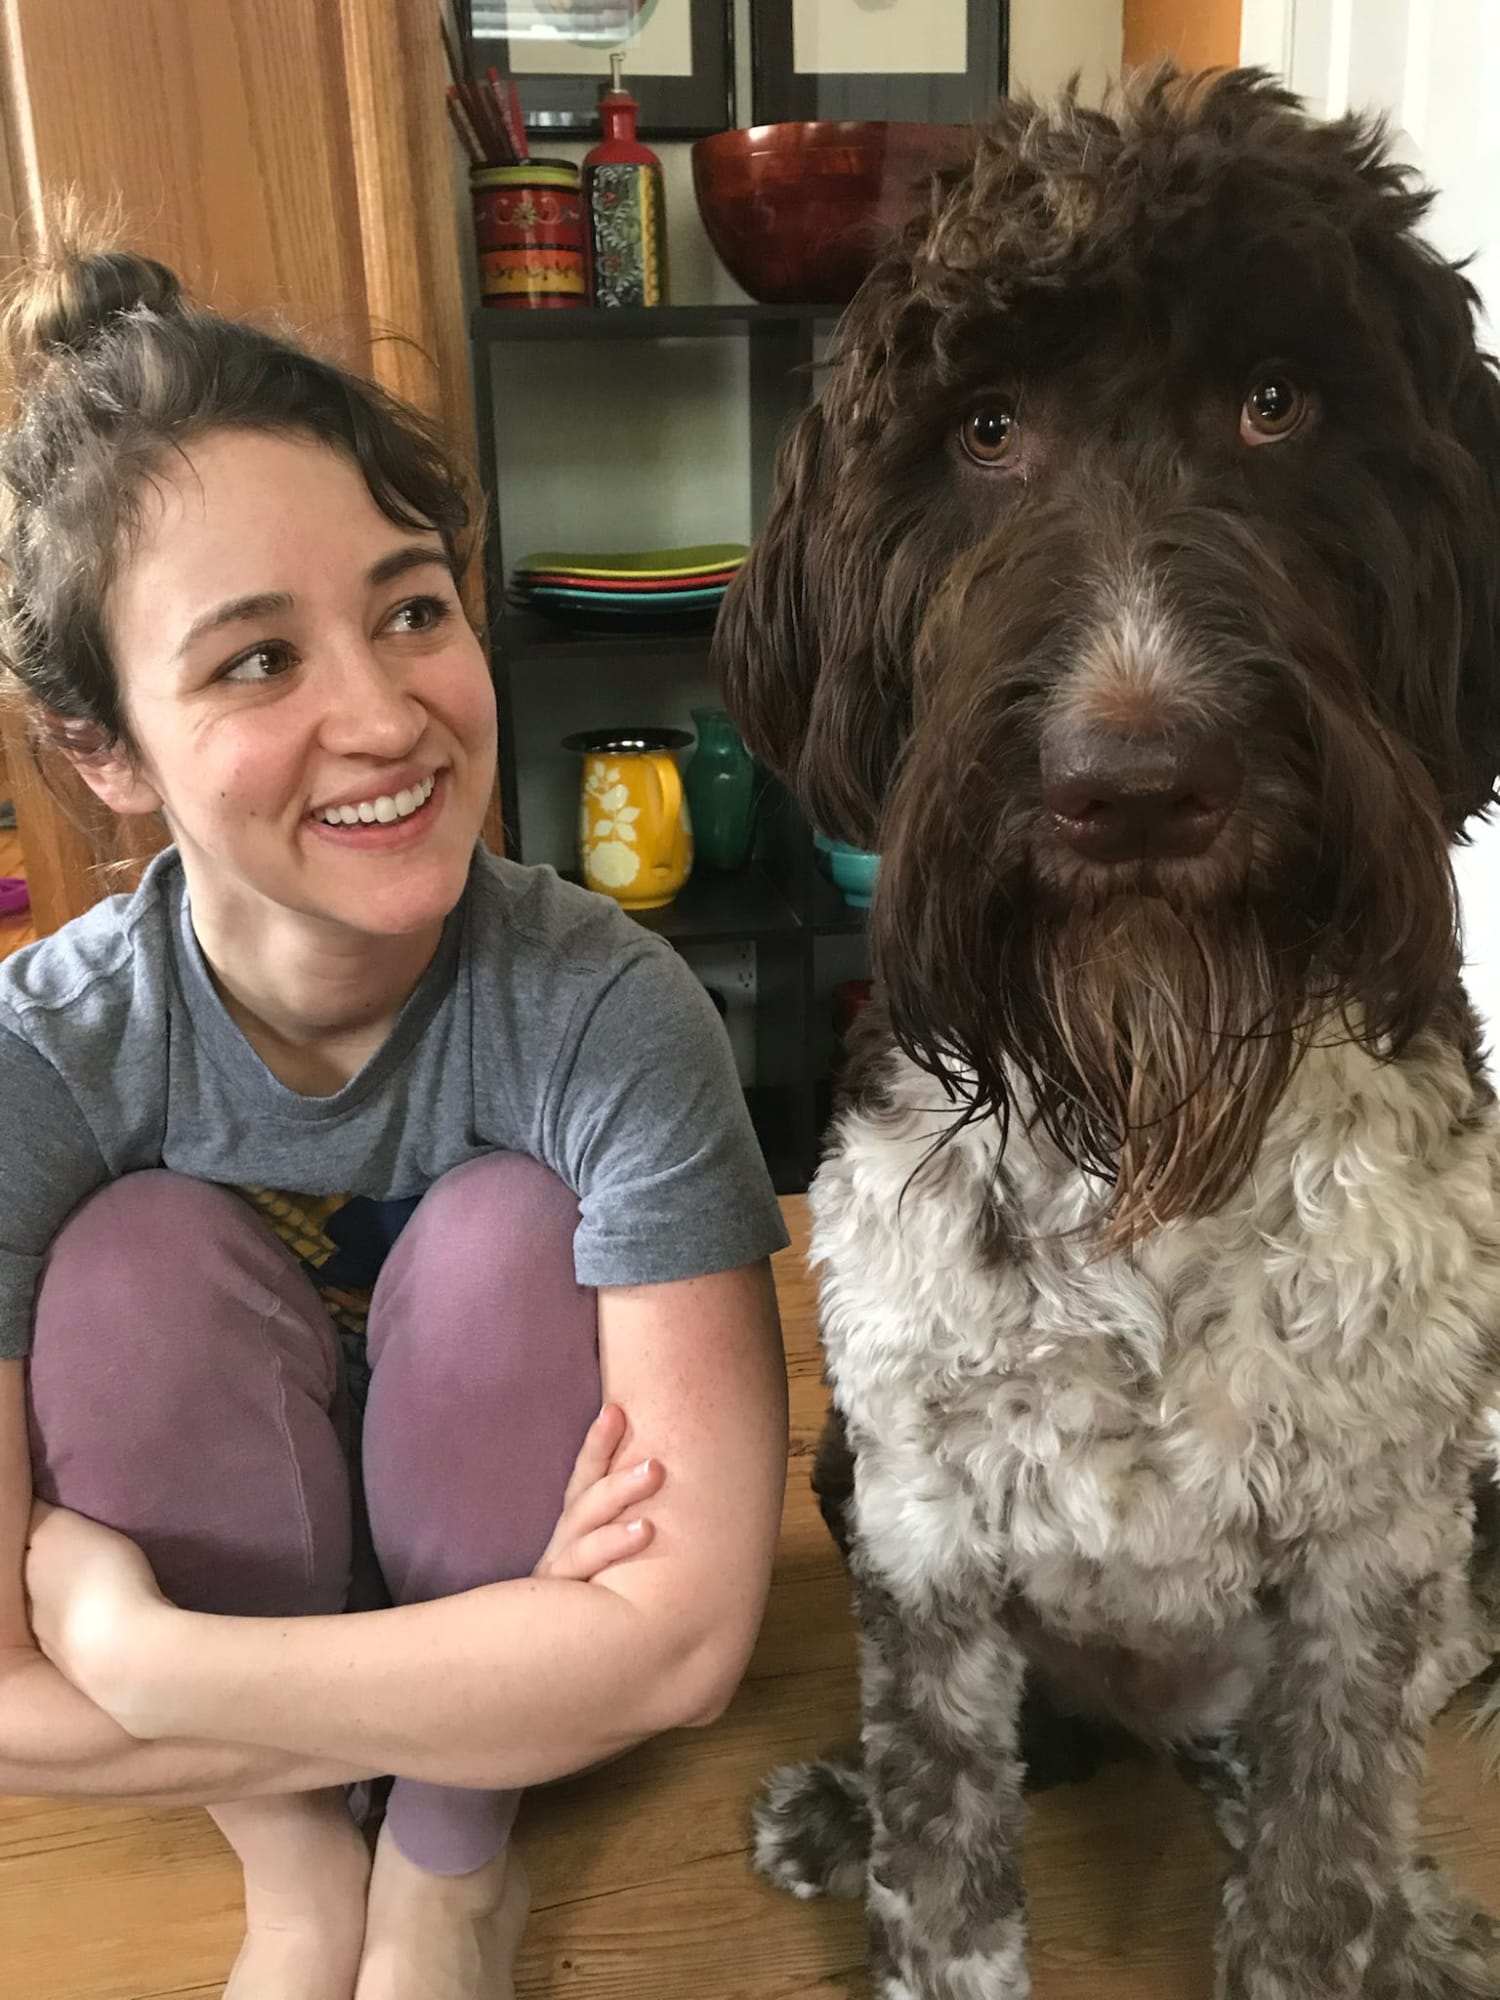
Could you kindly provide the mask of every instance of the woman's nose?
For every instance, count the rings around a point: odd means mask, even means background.
[[[358,751],[376,755],[400,755],[414,745],[426,725],[426,710],[402,674],[388,666],[370,645],[350,646],[340,658],[336,674],[330,677],[328,705],[322,731],[324,741],[347,754]]]

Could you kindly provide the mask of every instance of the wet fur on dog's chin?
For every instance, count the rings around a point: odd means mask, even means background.
[[[886,995],[895,1042],[953,1094],[955,1130],[973,1117],[992,1116],[1042,1130],[1061,1154],[1094,1178],[1099,1198],[1089,1226],[1101,1255],[1127,1246],[1175,1217],[1210,1215],[1242,1186],[1259,1154],[1270,1117],[1309,1048],[1353,1040],[1386,1057],[1405,1043],[1384,1009],[1364,1006],[1311,965],[1298,977],[1291,967],[1296,950],[1244,903],[1185,909],[1162,895],[1120,894],[1018,918],[964,956],[965,976],[944,980],[947,1003],[973,1001],[973,1014],[941,1016],[921,982],[921,962],[888,941]],[[1426,907],[1443,908],[1442,884],[1436,884]]]
[[[1285,990],[1263,930],[1242,910],[1181,912],[1161,898],[1118,898],[1027,929],[1005,984],[1007,1022],[996,1055],[1024,1083],[1023,1115],[1038,1122],[1066,1156],[1101,1179],[1100,1252],[1125,1246],[1175,1216],[1211,1213],[1243,1183],[1258,1153],[1267,1122],[1304,1048],[1316,1034],[1339,1032],[1336,1006],[1328,999]]]

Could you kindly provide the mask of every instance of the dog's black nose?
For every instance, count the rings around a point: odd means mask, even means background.
[[[1058,726],[1045,734],[1042,749],[1042,800],[1059,834],[1074,851],[1092,861],[1118,862],[1157,858],[1190,858],[1206,852],[1224,825],[1239,797],[1243,775],[1240,759],[1227,736],[1198,733],[1127,735],[1097,726]]]

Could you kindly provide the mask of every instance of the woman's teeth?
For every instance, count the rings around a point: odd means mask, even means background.
[[[357,804],[337,806],[322,809],[314,816],[333,826],[351,826],[357,823],[391,823],[408,817],[426,803],[432,794],[437,779],[431,774],[417,786],[391,795],[380,795]]]

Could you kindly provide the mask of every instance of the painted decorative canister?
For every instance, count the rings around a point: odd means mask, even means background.
[[[579,861],[586,886],[615,898],[627,910],[647,910],[669,904],[691,874],[693,855],[692,827],[675,753],[695,740],[685,731],[662,728],[618,728],[575,733],[563,739],[563,748],[583,756],[579,828]]]
[[[591,291],[594,304],[607,307],[641,307],[667,303],[667,257],[664,179],[660,158],[636,137],[637,102],[624,87],[621,55],[611,54],[612,86],[600,99],[599,114],[604,136],[585,157],[582,170],[582,196],[588,239]]]
[[[582,307],[588,303],[588,270],[578,167],[568,161],[533,159],[518,165],[477,168],[470,173],[482,299],[487,306],[518,309]]]

